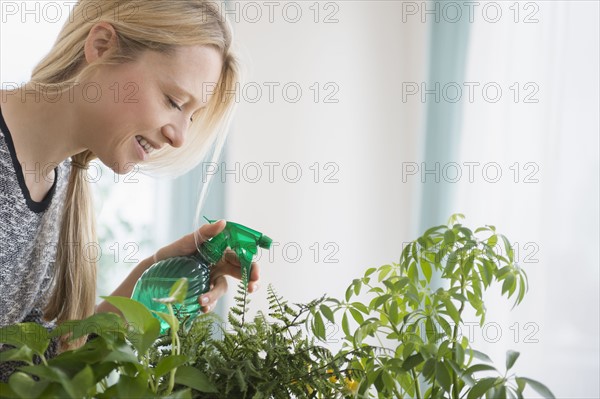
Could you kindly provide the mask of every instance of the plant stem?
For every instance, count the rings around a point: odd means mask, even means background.
[[[157,393],[157,382],[154,381],[154,377],[150,377],[152,378],[148,378],[148,382],[153,393]],[[144,368],[144,369],[149,370],[149,360],[147,355],[140,357],[140,361]],[[105,390],[108,389],[106,385]]]
[[[415,372],[414,367],[411,371],[413,379],[414,379],[415,385],[416,397],[417,399],[421,399],[420,385],[418,379],[418,377]]]
[[[461,320],[461,316],[465,306],[465,302],[461,302],[460,308],[458,312],[458,321],[454,327],[452,340],[454,341],[453,348],[452,358],[456,363],[456,349],[458,344],[457,340],[458,332],[459,325]],[[459,399],[458,382],[458,375],[455,371],[453,374],[453,380],[452,395],[454,399]],[[464,276],[461,276],[461,295],[464,296],[465,289]]]
[[[172,355],[179,355],[180,345],[178,335],[176,331],[172,328],[171,329],[172,340],[171,345],[171,351]],[[174,387],[174,381],[175,375],[177,368],[175,368],[170,371],[168,389],[167,387],[166,395],[169,395],[172,391]],[[174,318],[174,314],[173,309],[171,304],[167,304],[169,311],[170,315]]]

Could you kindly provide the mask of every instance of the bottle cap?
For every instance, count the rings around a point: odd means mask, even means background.
[[[272,239],[269,237],[265,235],[263,235],[259,238],[258,245],[258,246],[265,249],[269,249],[272,243]]]

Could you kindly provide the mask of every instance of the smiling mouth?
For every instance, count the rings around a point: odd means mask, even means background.
[[[139,136],[136,136],[136,139],[140,145],[144,150],[147,154],[151,154],[154,150],[154,149],[151,144],[147,141],[141,136],[137,135]]]

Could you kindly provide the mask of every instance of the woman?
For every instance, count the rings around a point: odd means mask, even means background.
[[[105,302],[95,307],[96,265],[85,253],[86,243],[95,242],[95,228],[86,174],[88,163],[96,158],[119,174],[127,173],[137,164],[142,171],[176,176],[196,166],[213,144],[214,158],[218,157],[235,104],[235,91],[240,78],[239,63],[233,51],[231,29],[215,2],[199,0],[155,1],[116,0],[106,1],[79,0],[53,48],[34,70],[30,82],[16,90],[1,92],[0,117],[0,326],[25,321],[35,321],[51,328],[58,321],[83,319],[96,312],[117,311]],[[154,261],[194,252],[200,242],[219,233],[226,224],[221,222],[207,225],[163,248],[137,266],[112,295],[130,296],[136,280]],[[199,298],[204,311],[210,311],[227,288],[225,274],[240,278],[239,261],[229,252],[213,270],[211,291]],[[254,264],[249,291],[257,289],[258,267]]]

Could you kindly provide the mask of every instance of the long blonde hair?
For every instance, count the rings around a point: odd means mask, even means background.
[[[92,27],[100,21],[111,23],[117,33],[118,49],[103,64],[130,62],[146,50],[169,54],[179,46],[196,45],[212,46],[222,53],[223,67],[210,102],[195,118],[186,137],[186,144],[180,148],[165,147],[151,154],[149,160],[140,166],[140,170],[148,174],[178,176],[196,167],[213,148],[212,160],[216,161],[221,151],[236,103],[236,97],[241,77],[240,64],[232,46],[233,36],[232,28],[220,9],[219,2],[200,0],[79,0],[50,52],[33,70],[31,82],[41,88],[49,86],[60,87],[64,90],[84,80],[98,64],[86,65],[84,53],[85,40]],[[52,293],[44,311],[46,319],[60,321],[84,319],[94,313],[96,295],[96,265],[94,259],[83,252],[86,244],[96,242],[95,224],[90,193],[84,167],[96,157],[89,150],[72,156],[72,165],[58,244]],[[79,346],[80,342],[69,346]]]

